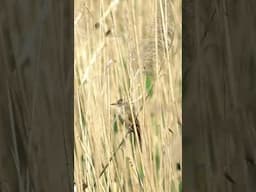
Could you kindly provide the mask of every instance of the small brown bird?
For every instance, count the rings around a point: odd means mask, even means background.
[[[116,106],[116,110],[117,110],[118,117],[121,123],[124,124],[127,129],[133,133],[137,134],[138,135],[138,139],[140,144],[140,147],[142,147],[141,138],[141,131],[139,121],[135,112],[135,110],[134,106],[129,104],[128,102],[124,102],[123,99],[120,99],[115,103],[110,104],[113,106]],[[134,122],[133,120],[134,118]],[[135,131],[136,129],[136,133]]]

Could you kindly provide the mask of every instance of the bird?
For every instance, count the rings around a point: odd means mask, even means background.
[[[140,124],[135,111],[135,107],[128,102],[126,102],[121,98],[117,102],[110,104],[113,106],[115,106],[119,121],[123,124],[124,124],[127,130],[132,133],[137,134],[140,146],[141,148],[142,146],[141,129]]]

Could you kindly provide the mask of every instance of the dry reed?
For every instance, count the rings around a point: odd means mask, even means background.
[[[74,175],[77,191],[101,191],[109,190],[114,191],[178,191],[181,183],[181,173],[176,166],[181,163],[181,129],[178,124],[181,114],[181,0],[151,0],[146,3],[142,1],[111,1],[107,0],[89,1],[75,0],[75,7],[75,146],[75,171]],[[130,140],[126,137],[127,131],[122,124],[114,117],[117,116],[110,104],[121,98],[125,99],[128,103],[133,104],[138,112],[137,117],[140,123],[143,151],[138,150]]]

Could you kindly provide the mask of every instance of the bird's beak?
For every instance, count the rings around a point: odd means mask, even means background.
[[[122,99],[120,99],[114,103],[109,104],[113,106],[114,105],[122,105],[123,101],[122,103]]]

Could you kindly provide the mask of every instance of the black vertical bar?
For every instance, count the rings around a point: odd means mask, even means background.
[[[256,16],[255,12],[256,4],[252,1],[247,1],[239,0],[235,1],[225,0],[221,1],[199,0],[190,1],[183,0],[183,97],[183,191],[196,192],[206,192],[210,191],[217,192],[255,191],[256,187],[255,183],[256,157],[255,149],[256,143],[256,109],[255,111],[256,86],[255,82],[256,58],[255,36],[256,30]]]
[[[0,14],[0,115],[0,191],[9,191],[14,192],[21,191],[73,191],[73,145],[74,141],[73,99],[74,91],[73,87],[74,71],[74,36],[73,32],[74,8],[74,1],[51,1],[47,0],[41,1],[24,0],[26,1],[5,0],[1,3]]]

